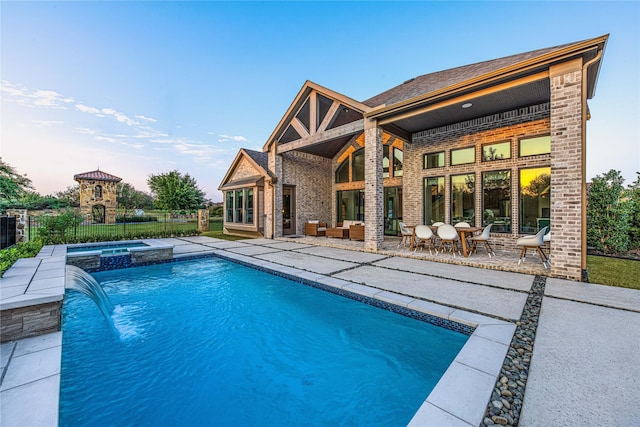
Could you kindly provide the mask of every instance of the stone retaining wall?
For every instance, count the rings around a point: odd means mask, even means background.
[[[0,319],[1,331],[0,342],[6,342],[50,333],[60,331],[61,325],[62,300],[33,306],[29,306],[5,310],[0,311]]]

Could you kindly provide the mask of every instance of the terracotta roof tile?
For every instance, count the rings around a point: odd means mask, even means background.
[[[96,180],[116,182],[121,182],[122,178],[115,176],[99,170],[91,171],[74,175],[74,180],[78,181],[79,180]]]

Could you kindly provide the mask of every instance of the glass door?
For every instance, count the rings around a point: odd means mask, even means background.
[[[282,208],[283,228],[283,235],[293,234],[295,233],[294,212],[295,203],[294,202],[294,188],[289,186],[283,186],[283,203]]]
[[[384,189],[384,235],[399,235],[399,228],[398,221],[402,221],[402,187],[388,187]]]

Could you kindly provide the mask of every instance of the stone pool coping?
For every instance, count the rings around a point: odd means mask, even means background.
[[[472,327],[474,331],[431,393],[427,397],[410,422],[410,426],[436,425],[451,426],[476,426],[480,424],[515,329],[515,324],[502,320],[337,278],[291,267],[215,248],[202,255],[173,257],[175,261],[193,258],[215,256],[237,262],[307,283],[312,282],[415,311]],[[62,332],[2,344],[0,348],[2,356],[2,383],[0,390],[2,405],[0,419],[1,425],[57,425],[58,419]],[[49,292],[61,301],[64,295],[64,274],[60,275],[60,258],[65,259],[66,245],[59,245],[55,247],[45,247],[38,256],[40,259],[31,277],[35,280],[45,279],[51,271],[55,291]],[[46,267],[41,271],[44,277],[36,279],[40,266]],[[44,297],[33,293],[31,301]],[[57,268],[45,268],[53,263]],[[36,261],[24,261],[31,264],[35,265]],[[33,401],[39,401],[35,407]]]

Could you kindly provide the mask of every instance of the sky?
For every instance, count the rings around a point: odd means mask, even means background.
[[[307,79],[362,102],[415,76],[610,34],[594,96],[589,102],[591,120],[587,122],[587,180],[613,169],[620,170],[628,185],[634,182],[640,167],[640,2],[426,2],[171,2],[153,1],[131,2],[41,2],[1,0],[0,5],[0,157],[32,181],[36,191],[45,196],[75,185],[73,175],[98,169],[122,178],[139,190],[148,192],[147,177],[175,170],[193,177],[209,199],[218,203],[223,197],[217,189],[240,148],[260,150]]]

